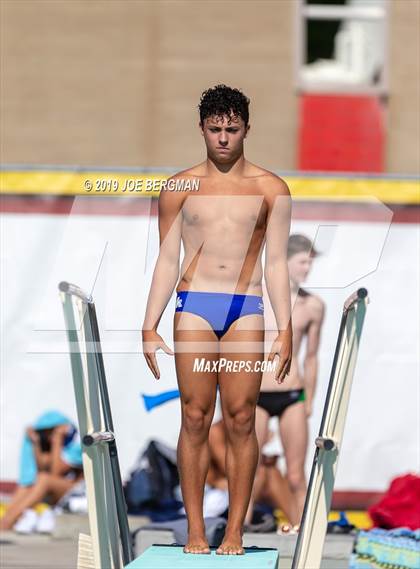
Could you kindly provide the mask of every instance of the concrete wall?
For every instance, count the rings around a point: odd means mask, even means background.
[[[420,4],[417,0],[392,0],[390,4],[390,13],[389,30],[390,34],[389,59],[390,92],[388,108],[387,141],[387,171],[391,172],[416,174],[420,172],[420,38],[419,34]]]
[[[297,102],[293,89],[293,24],[295,5],[293,0],[251,2],[225,1],[95,1],[75,0],[68,2],[21,0],[17,2],[2,0],[3,65],[2,96],[2,161],[7,163],[145,166],[185,166],[202,160],[204,155],[201,137],[198,131],[197,106],[202,90],[221,82],[242,88],[251,99],[251,129],[247,151],[248,158],[266,167],[288,169],[295,168],[297,117]]]
[[[296,0],[224,1],[73,0],[69,2],[37,0],[1,0],[2,62],[1,100],[2,122],[1,160],[7,163],[142,166],[164,166],[183,167],[202,160],[203,146],[197,127],[197,106],[201,92],[209,86],[222,82],[242,88],[251,99],[251,130],[247,145],[247,156],[251,160],[269,168],[296,169],[298,117],[298,99],[293,88],[293,62],[295,46],[294,19],[297,4]],[[419,82],[420,52],[418,27],[420,2],[413,0],[390,0],[389,47],[390,94],[387,110],[386,171],[414,174],[420,170]]]
[[[92,293],[95,300],[122,473],[125,478],[149,438],[159,439],[175,449],[180,427],[180,403],[176,399],[147,412],[140,394],[157,395],[177,388],[174,358],[159,350],[156,355],[162,379],[155,381],[141,352],[140,332],[158,250],[157,218],[139,215],[84,215],[79,213],[80,197],[71,215],[11,213],[2,217],[2,254],[0,260],[2,283],[0,329],[4,331],[0,409],[1,480],[16,480],[21,438],[25,427],[48,409],[58,409],[75,420],[77,416],[63,314],[56,283],[67,280]],[[316,211],[308,207],[307,219],[292,219],[292,232],[307,234],[321,253],[304,287],[320,296],[327,305],[319,353],[319,369],[313,413],[309,420],[309,445],[306,460],[306,474],[309,479],[315,438],[319,431],[344,301],[357,287],[366,287],[371,298],[362,335],[335,484],[335,490],[385,491],[394,476],[417,470],[420,444],[418,397],[418,319],[409,317],[419,312],[419,277],[415,260],[419,257],[418,233],[415,224],[354,220],[349,209],[345,220],[340,218],[333,201],[326,217],[317,217]],[[173,293],[157,330],[173,349],[173,314],[176,297]],[[266,328],[270,328],[270,299],[265,294]],[[321,229],[330,226],[329,239]],[[232,381],[240,380],[233,372]]]

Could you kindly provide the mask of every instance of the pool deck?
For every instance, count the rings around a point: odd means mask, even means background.
[[[87,516],[80,516],[64,514],[57,519],[57,526],[53,535],[42,535],[38,534],[20,535],[13,532],[1,532],[0,537],[0,566],[4,569],[75,569],[77,565],[77,550],[78,532],[89,533]],[[297,536],[280,536],[275,533],[261,534],[244,534],[244,547],[250,547],[255,546],[277,548],[280,555],[279,569],[290,569]],[[325,543],[323,559],[320,569],[347,569],[355,537],[351,535],[327,535]],[[138,532],[136,538],[136,557],[153,544],[173,544],[175,540],[171,531],[146,530]],[[129,522],[131,531],[149,522],[146,518],[130,517]]]

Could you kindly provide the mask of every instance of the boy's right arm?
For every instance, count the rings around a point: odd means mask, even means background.
[[[158,379],[160,375],[155,356],[155,351],[160,347],[167,353],[173,354],[157,332],[158,325],[175,287],[179,276],[180,251],[181,241],[182,217],[182,205],[186,196],[181,192],[175,192],[161,191],[158,203],[158,212],[160,247],[159,254],[154,271],[147,304],[144,321],[142,327],[143,351],[148,365],[154,375]]]

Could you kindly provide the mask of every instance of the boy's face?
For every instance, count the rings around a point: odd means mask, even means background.
[[[206,144],[208,156],[216,162],[228,163],[240,156],[243,152],[243,142],[249,129],[249,125],[246,126],[242,118],[233,116],[229,119],[225,114],[221,120],[221,117],[213,116],[206,118],[203,123],[199,125]]]
[[[288,262],[289,276],[292,282],[299,284],[305,282],[310,271],[312,266],[313,259],[308,252],[301,252],[300,253],[296,253],[289,257]]]

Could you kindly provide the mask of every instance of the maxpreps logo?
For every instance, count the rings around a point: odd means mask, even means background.
[[[207,360],[204,358],[194,358],[193,368],[193,372],[203,373],[204,372],[215,372],[219,373],[222,371],[237,373],[235,372],[249,372],[253,373],[258,372],[274,372],[276,368],[276,361],[260,360],[229,360],[223,357],[218,360]]]

